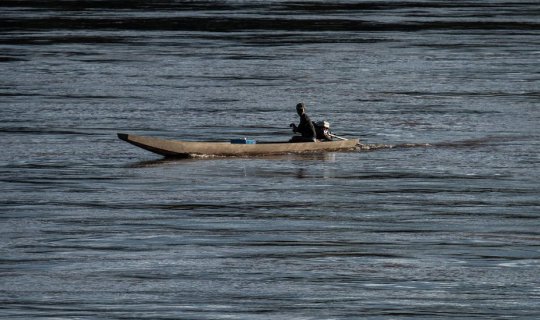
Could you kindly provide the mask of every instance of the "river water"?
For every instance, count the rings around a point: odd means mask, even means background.
[[[3,0],[0,4],[0,144],[0,319],[538,319],[540,315],[540,227],[539,169],[540,107],[540,5],[534,1],[503,0],[481,1],[98,1],[27,1]],[[215,158],[167,160],[117,139],[116,132],[198,141],[249,137],[258,140],[287,140],[291,135],[289,123],[298,121],[293,107],[302,100],[313,120],[329,120],[336,135],[361,138],[363,148],[353,152],[249,158]]]

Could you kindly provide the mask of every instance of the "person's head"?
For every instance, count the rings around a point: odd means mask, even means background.
[[[298,103],[296,106],[296,110],[299,116],[300,115],[301,115],[305,113],[305,107],[304,103]]]

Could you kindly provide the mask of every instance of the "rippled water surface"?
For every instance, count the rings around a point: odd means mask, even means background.
[[[540,202],[539,198],[540,78],[540,5],[533,1],[85,1],[32,1],[4,0],[0,3],[0,144],[0,319],[226,319],[536,319],[540,317]],[[329,120],[336,135],[361,138],[361,148],[354,152],[238,158],[165,159],[116,139],[117,132],[196,141],[250,137],[259,140],[287,140],[291,134],[288,124],[297,121],[294,105],[304,101],[313,120]]]

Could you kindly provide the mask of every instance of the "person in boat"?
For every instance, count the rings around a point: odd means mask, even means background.
[[[294,133],[300,133],[302,136],[293,136],[289,142],[316,142],[316,131],[312,121],[306,113],[306,109],[304,103],[298,103],[296,106],[296,110],[300,118],[300,122],[298,126],[292,122],[290,125]]]

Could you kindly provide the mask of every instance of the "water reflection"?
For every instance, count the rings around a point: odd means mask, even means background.
[[[336,162],[336,153],[332,152],[327,152],[323,153],[304,153],[288,154],[260,156],[240,157],[205,156],[195,156],[187,158],[182,158],[166,157],[153,160],[146,160],[128,164],[127,167],[132,168],[138,168],[159,167],[173,165],[180,165],[197,162],[212,161],[225,161],[236,160],[240,161],[253,160],[287,161],[311,161]]]

